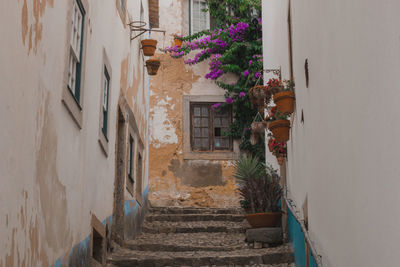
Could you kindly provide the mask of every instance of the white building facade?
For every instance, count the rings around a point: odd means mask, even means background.
[[[288,198],[292,200],[300,215],[308,224],[308,233],[317,252],[321,257],[323,266],[348,267],[398,266],[397,250],[400,233],[398,226],[400,222],[399,196],[400,184],[399,176],[400,172],[399,157],[400,143],[397,139],[400,133],[398,106],[400,87],[397,80],[400,67],[400,31],[397,11],[400,7],[400,2],[392,0],[388,1],[343,0],[331,1],[303,0],[299,1],[281,0],[263,0],[264,69],[282,68],[283,80],[293,76],[296,86],[296,110],[291,119],[292,124],[286,166]],[[297,266],[306,266],[304,252],[297,252]],[[304,240],[292,240],[296,249],[304,249]],[[294,232],[289,221],[289,233]],[[267,161],[275,161],[270,154]]]
[[[131,40],[131,32],[128,23],[137,20],[149,21],[149,1],[112,0],[102,1],[78,0],[61,1],[47,0],[23,0],[19,1],[0,1],[1,16],[0,75],[2,81],[0,103],[0,121],[2,125],[0,133],[0,266],[93,266],[104,264],[106,245],[111,239],[120,242],[137,234],[147,206],[149,127],[149,81],[139,39]]]

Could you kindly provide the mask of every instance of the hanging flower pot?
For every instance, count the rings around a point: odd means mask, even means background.
[[[252,123],[251,124],[251,129],[253,133],[262,134],[265,132],[265,126],[263,118],[260,113],[261,112],[258,112],[255,117]]]
[[[283,114],[290,114],[294,112],[294,107],[295,95],[293,91],[282,91],[278,92],[273,95],[273,99],[276,105],[279,112]]]
[[[249,93],[250,99],[253,105],[256,105],[260,107],[261,108],[263,108],[265,104],[265,101],[268,102],[270,101],[270,94],[268,98],[268,96],[266,93],[265,86],[261,85],[256,85],[249,90]]]
[[[147,69],[149,75],[156,75],[158,70],[160,66],[160,61],[156,59],[150,59],[146,61],[146,65]]]
[[[253,122],[251,125],[252,132],[255,133],[264,133],[265,129],[263,122]]]
[[[290,121],[288,120],[274,120],[276,121],[271,121],[268,126],[268,128],[273,134],[277,142],[285,142],[289,140]]]
[[[285,161],[285,157],[282,155],[278,155],[276,156],[277,158],[278,163],[280,166],[283,165],[284,161]]]
[[[143,52],[145,56],[153,56],[155,53],[156,48],[157,44],[157,40],[151,39],[146,39],[141,41]]]

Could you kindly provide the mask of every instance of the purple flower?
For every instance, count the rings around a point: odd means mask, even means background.
[[[246,77],[249,75],[249,71],[247,70],[246,69],[243,73],[243,76]]]
[[[211,107],[211,109],[215,109],[221,106],[221,103],[215,103],[217,104],[213,104]]]
[[[235,100],[231,97],[229,97],[225,99],[226,103],[228,104],[232,104],[234,101]]]
[[[253,62],[252,61],[251,59],[249,62],[249,66],[251,66]]]
[[[245,95],[245,92],[240,92],[239,95],[240,98],[245,97],[246,93]]]
[[[261,74],[260,72],[256,72],[255,77],[255,78],[259,78]]]

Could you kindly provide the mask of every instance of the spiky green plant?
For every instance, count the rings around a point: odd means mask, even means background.
[[[251,213],[264,212],[272,212],[279,211],[278,203],[282,192],[279,182],[279,176],[271,166],[265,166],[257,157],[253,157],[251,154],[247,156],[243,156],[234,164],[235,170],[234,176],[237,180],[239,184],[239,192],[242,197],[241,204],[242,208]]]

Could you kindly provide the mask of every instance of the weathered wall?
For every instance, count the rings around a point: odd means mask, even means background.
[[[184,155],[183,96],[188,95],[211,95],[224,96],[224,91],[215,85],[213,81],[207,80],[203,77],[208,71],[208,61],[191,67],[184,64],[183,59],[172,59],[169,55],[158,52],[157,57],[162,62],[158,74],[151,79],[151,134],[150,157],[150,178],[149,197],[152,205],[221,206],[238,206],[238,197],[236,190],[235,181],[232,176],[233,171],[232,160],[218,160],[213,158],[185,159]],[[160,4],[160,24],[167,34],[152,35],[159,41],[159,47],[164,48],[173,45],[173,34],[187,34],[188,28],[188,9],[187,0],[162,0]]]
[[[69,13],[71,1],[37,0],[21,0],[17,1],[1,1],[0,6],[1,35],[0,60],[1,91],[0,106],[0,121],[2,125],[0,133],[0,238],[0,266],[46,266],[68,262],[71,254],[70,266],[77,266],[88,264],[86,260],[81,261],[76,258],[87,254],[88,236],[91,230],[90,222],[92,213],[104,223],[112,216],[115,170],[115,146],[116,112],[121,89],[133,111],[145,149],[144,159],[148,158],[148,82],[145,77],[138,42],[130,40],[129,29],[121,19],[115,1],[89,1],[85,51],[82,87],[83,129],[78,127],[61,101],[64,75],[67,65],[67,26],[71,20]],[[103,152],[98,141],[103,65],[103,50],[107,54],[111,67],[112,76],[111,80],[108,149],[108,157]],[[128,1],[128,17],[139,18],[137,1]],[[148,159],[144,161],[146,172],[143,183],[143,191],[147,186]],[[143,5],[147,15],[147,1],[143,0]],[[127,195],[127,202],[134,197]]]
[[[400,167],[398,163],[400,146],[398,137],[400,133],[398,103],[400,96],[398,73],[400,66],[400,34],[398,14],[400,2],[393,0],[381,2],[369,0],[342,0],[330,1],[304,0],[292,1],[293,39],[293,64],[296,87],[296,106],[291,133],[291,140],[288,144],[288,188],[291,196],[299,209],[308,198],[308,209],[309,231],[325,266],[345,267],[350,266],[398,266],[397,250],[400,237],[398,227],[400,223],[399,196],[398,192]],[[283,78],[288,78],[287,19],[289,1],[275,0],[263,0],[264,68],[283,66]],[[307,58],[309,63],[309,88],[306,87],[304,63]],[[301,111],[304,115],[304,123],[301,123]]]

